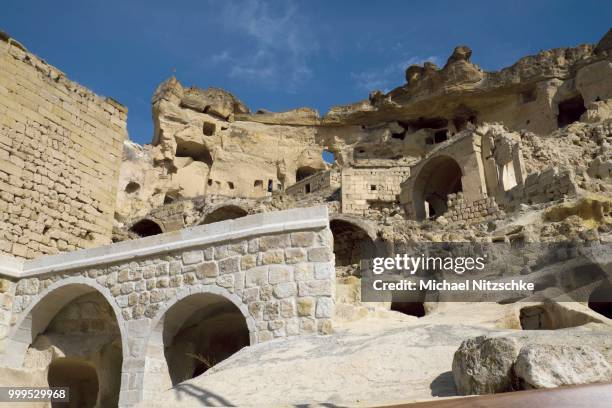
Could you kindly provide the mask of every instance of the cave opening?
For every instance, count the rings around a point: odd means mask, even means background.
[[[586,112],[584,101],[581,95],[561,101],[558,105],[558,110],[557,123],[559,128],[564,127],[572,123],[579,121],[582,114]]]
[[[204,373],[214,366],[250,344],[249,330],[244,315],[233,303],[220,295],[204,293],[189,296],[180,301],[169,309],[164,319],[164,352],[171,380],[173,385],[195,377]]]

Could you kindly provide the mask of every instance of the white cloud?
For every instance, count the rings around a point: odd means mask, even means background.
[[[234,78],[265,81],[268,85],[284,86],[293,91],[312,75],[308,60],[318,49],[318,43],[309,29],[310,25],[299,11],[295,1],[269,3],[259,0],[242,0],[225,4],[221,14],[225,28],[245,37],[245,46],[238,50],[224,51],[209,58],[212,64],[227,64],[229,76]]]
[[[360,89],[369,92],[375,90],[381,90],[386,93],[392,88],[402,85],[405,71],[408,66],[415,64],[421,64],[427,61],[440,65],[440,58],[436,56],[422,57],[412,56],[390,64],[386,66],[371,70],[351,73],[351,77],[355,80],[355,85]]]

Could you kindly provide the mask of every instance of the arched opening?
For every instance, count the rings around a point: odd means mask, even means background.
[[[140,185],[137,183],[132,181],[127,184],[125,188],[125,193],[129,194],[133,194],[137,193],[140,189]]]
[[[332,232],[334,240],[334,246],[335,262],[339,276],[343,276],[353,275],[361,278],[360,263],[362,259],[372,258],[375,249],[373,241],[365,230],[347,220],[336,219],[330,221],[330,228]]]
[[[173,385],[195,377],[205,372],[212,367],[250,344],[249,331],[245,317],[240,310],[231,301],[220,295],[204,293],[189,296],[181,300],[167,311],[164,317],[163,331],[164,351],[170,377]]]
[[[75,407],[118,406],[121,383],[122,361],[122,346],[121,333],[114,310],[103,295],[88,285],[80,284],[68,284],[52,291],[43,298],[31,311],[24,322],[20,332],[25,336],[18,341],[30,341],[22,364],[29,369],[46,370],[46,383],[35,385],[43,387],[70,387],[70,402],[51,404],[55,407]]]
[[[455,160],[447,156],[439,156],[432,159],[423,166],[416,178],[413,190],[413,203],[415,215],[417,220],[423,220],[429,218],[435,218],[445,213],[448,209],[447,202],[448,195],[462,191],[462,184],[461,180],[462,174],[461,169]]]
[[[97,400],[99,386],[97,373],[95,367],[91,364],[80,359],[70,358],[59,358],[51,363],[47,376],[48,378],[49,387],[69,387],[70,393],[70,401],[62,403],[52,403],[52,407],[64,408],[71,407],[94,407]]]
[[[248,214],[246,210],[237,206],[233,205],[227,205],[216,209],[205,216],[204,221],[200,224],[208,224],[222,221],[244,217]]]
[[[561,101],[558,105],[558,113],[557,120],[559,128],[563,127],[575,122],[579,121],[582,114],[586,112],[584,101],[581,95],[579,95],[572,98]]]
[[[600,285],[593,291],[589,297],[588,302],[588,307],[592,310],[608,318],[612,318],[612,285],[607,281]]]
[[[163,232],[160,226],[155,222],[151,220],[147,219],[143,219],[132,225],[132,226],[129,230],[134,233],[141,237],[145,237],[160,234]]]
[[[298,168],[296,172],[296,182],[298,182],[317,173],[319,170],[309,166],[303,166],[299,168]]]

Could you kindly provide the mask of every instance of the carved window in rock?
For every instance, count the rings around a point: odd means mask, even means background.
[[[125,188],[125,193],[130,194],[134,194],[138,193],[141,187],[139,183],[132,181],[128,183]]]

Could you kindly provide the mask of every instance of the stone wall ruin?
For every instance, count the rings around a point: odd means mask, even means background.
[[[117,192],[117,185],[123,143],[127,135],[126,128],[127,109],[110,98],[104,98],[67,79],[64,74],[29,52],[15,40],[0,36],[0,253],[29,259],[60,252],[99,246],[110,242]]]

